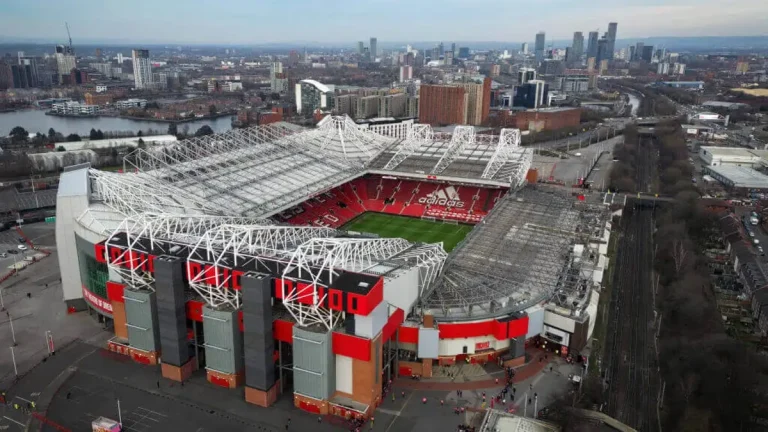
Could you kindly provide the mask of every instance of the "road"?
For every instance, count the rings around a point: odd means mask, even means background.
[[[549,149],[566,148],[569,144],[575,148],[580,143],[596,142],[603,141],[615,136],[616,132],[622,129],[634,120],[630,118],[617,118],[615,119],[607,119],[604,125],[593,130],[578,134],[567,138],[539,143],[530,144],[528,147],[540,149]]]
[[[609,315],[609,327],[604,362],[606,366],[605,377],[608,388],[607,413],[622,422],[641,431],[655,431],[658,427],[656,412],[658,385],[658,377],[654,347],[654,302],[652,269],[653,263],[653,210],[640,206],[628,206],[624,211],[622,219],[623,228],[618,248]],[[650,140],[645,140],[639,145],[636,176],[638,190],[650,191],[655,170],[656,152]]]

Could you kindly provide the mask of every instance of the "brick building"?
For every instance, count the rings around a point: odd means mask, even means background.
[[[469,95],[465,89],[460,87],[445,85],[422,85],[420,88],[419,101],[419,122],[423,123],[439,125],[464,124],[467,116],[468,99]]]
[[[517,128],[523,131],[529,130],[538,132],[546,130],[555,130],[567,127],[578,126],[580,123],[581,108],[544,108],[546,109],[528,110],[524,111],[496,110],[489,120],[490,124],[495,127],[512,128]]]
[[[106,93],[102,94],[87,92],[84,96],[86,104],[91,105],[104,105],[112,103],[114,99],[113,95]]]

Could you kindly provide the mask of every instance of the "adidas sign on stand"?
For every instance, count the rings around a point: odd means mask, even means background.
[[[453,186],[449,186],[431,193],[424,197],[419,198],[418,202],[421,204],[428,204],[430,205],[435,204],[448,207],[457,208],[465,208],[465,203],[461,201],[458,193]]]

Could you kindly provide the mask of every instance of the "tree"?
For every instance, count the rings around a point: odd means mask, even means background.
[[[170,123],[168,127],[168,129],[167,133],[170,135],[176,136],[178,133],[177,124],[175,123]]]
[[[69,142],[74,142],[81,141],[81,137],[77,134],[74,134],[74,133],[67,136],[66,139]]]
[[[93,127],[90,131],[89,135],[89,139],[92,140],[97,140],[98,138],[98,134],[97,132]]]
[[[141,138],[140,137],[137,144],[138,148],[142,149],[146,148],[146,146],[143,139]]]
[[[210,126],[206,125],[203,125],[195,132],[195,136],[198,137],[209,135],[211,135],[214,133]]]
[[[209,112],[210,115],[214,115],[217,113],[217,109],[215,105],[214,104],[210,104],[208,108]]]
[[[9,135],[12,139],[12,141],[26,141],[29,135],[27,131],[22,127],[20,126],[16,126],[11,130]]]
[[[138,131],[136,136],[138,137],[142,137],[143,136],[143,132],[144,131],[140,130]]]
[[[58,146],[56,149],[57,152],[62,152],[66,151],[65,147],[61,146]]]
[[[55,139],[56,135],[56,131],[52,128],[50,128],[48,132],[48,135],[49,139],[53,141]]]
[[[99,140],[105,139],[105,135],[103,131],[99,129],[98,131],[97,129],[97,136]]]

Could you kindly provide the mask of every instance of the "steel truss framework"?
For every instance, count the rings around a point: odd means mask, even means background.
[[[318,124],[316,129],[305,132],[306,138],[305,142],[309,149],[315,150],[329,158],[342,161],[352,167],[362,169],[387,146],[396,141],[395,139],[378,135],[359,126],[347,116],[327,116]]]
[[[178,255],[186,253],[188,261],[212,263],[230,268],[241,260],[278,259],[289,264],[283,276],[310,282],[309,289],[285,291],[285,306],[301,326],[320,323],[330,329],[339,323],[339,315],[321,307],[322,299],[318,297],[320,276],[333,280],[341,269],[393,277],[403,269],[419,267],[420,288],[427,305],[448,315],[475,315],[502,307],[513,310],[525,301],[553,294],[555,287],[577,286],[581,275],[561,283],[555,264],[568,262],[563,246],[575,242],[580,212],[569,212],[561,200],[546,213],[564,229],[553,230],[539,214],[525,224],[515,221],[516,214],[525,214],[510,197],[500,202],[486,219],[449,258],[440,245],[413,244],[401,239],[340,238],[334,229],[276,226],[264,218],[313,194],[331,188],[378,166],[391,169],[441,173],[445,177],[503,179],[514,189],[522,185],[531,162],[531,152],[519,146],[519,131],[503,130],[501,136],[476,135],[472,127],[457,127],[453,134],[433,132],[428,125],[408,125],[405,139],[382,136],[358,126],[346,117],[326,117],[317,129],[306,131],[291,125],[275,124],[137,150],[126,159],[126,175],[90,171],[92,197],[125,218],[107,240],[122,232],[127,233],[128,251],[146,250],[147,243]],[[223,274],[216,274],[213,281],[198,274],[189,284],[212,306],[226,305],[240,307],[239,292],[229,289]],[[110,269],[118,272],[126,283],[144,289],[153,289],[154,281],[135,264],[132,269],[110,264]],[[104,231],[107,227],[94,222],[99,211],[86,215],[94,229]],[[521,232],[514,242],[507,239],[509,229]],[[547,209],[535,196],[527,199]]]
[[[196,244],[202,236],[218,226],[234,224],[253,224],[265,221],[235,217],[207,216],[197,216],[145,213],[133,218],[126,218],[108,238],[105,244],[118,246],[125,251],[115,261],[107,254],[107,264],[110,269],[120,275],[122,281],[135,288],[154,291],[154,278],[152,274],[141,270],[147,257],[138,253],[158,249],[170,254],[174,252],[173,248],[188,247]],[[127,246],[122,243],[113,243],[114,236],[125,233]],[[128,262],[128,266],[117,264]]]
[[[398,166],[403,161],[412,155],[426,143],[433,141],[434,134],[430,125],[426,124],[415,124],[408,129],[407,136],[403,143],[399,147],[395,154],[384,167],[385,170],[392,170]]]
[[[347,117],[329,117],[317,129],[303,130],[281,124],[273,124],[254,128],[233,130],[223,134],[192,138],[183,142],[137,150],[126,156],[125,171],[139,171],[155,182],[174,185],[220,209],[225,209],[225,213],[260,217],[267,216],[305,197],[330,188],[359,175],[366,164],[384,148],[397,140],[362,130]]]
[[[497,147],[486,167],[481,177],[485,179],[492,179],[500,169],[515,155],[514,151],[520,147],[521,137],[520,131],[517,129],[505,129],[507,128],[501,130]]]
[[[89,175],[92,199],[103,203],[117,212],[126,216],[144,213],[208,214],[213,215],[222,213],[208,203],[189,193],[183,189],[169,184],[158,184],[153,178],[140,174],[117,174],[91,169]]]
[[[403,261],[410,264],[415,261],[416,266],[421,269],[419,277],[419,295],[421,296],[428,287],[434,282],[442,270],[444,263],[448,256],[443,247],[442,242],[438,244],[424,244],[418,245],[399,254],[392,261]]]
[[[592,286],[591,278],[599,255],[592,247],[592,240],[601,236],[607,217],[605,206],[574,202],[574,198],[560,191],[548,189],[526,188],[501,200],[484,220],[453,252],[446,262],[442,273],[425,296],[423,306],[437,316],[459,319],[479,319],[523,310],[544,300],[554,299],[555,303],[571,310],[584,304]]]
[[[233,268],[240,267],[251,261],[266,258],[289,259],[297,246],[316,238],[332,237],[336,235],[336,230],[320,227],[305,227],[258,225],[222,225],[203,234],[191,250],[189,261],[204,263],[211,263],[218,268]],[[212,306],[227,304],[234,308],[240,307],[240,292],[226,287],[231,286],[231,274],[226,277],[218,272],[213,274],[200,273],[189,280],[190,286]]]
[[[154,290],[154,276],[144,269],[148,257],[138,252],[159,251],[176,256],[185,256],[188,262],[213,265],[217,268],[244,268],[252,261],[277,260],[288,263],[283,274],[284,279],[303,282],[308,285],[299,289],[296,283],[290,288],[282,286],[283,304],[299,325],[321,324],[331,330],[339,324],[341,315],[322,306],[324,298],[318,296],[324,275],[331,284],[341,270],[377,274],[373,268],[383,263],[396,271],[414,267],[419,269],[422,290],[437,278],[447,255],[440,244],[414,244],[402,239],[339,238],[336,230],[320,227],[276,226],[265,220],[234,217],[177,215],[144,213],[135,218],[125,218],[106,240],[106,246],[117,246],[124,251],[119,257],[106,256],[109,269],[117,273],[125,284],[137,289]],[[190,287],[213,307],[226,305],[235,308],[241,307],[241,293],[231,287],[232,272],[201,272],[188,280]]]
[[[475,134],[474,127],[470,126],[457,126],[454,131],[449,144],[443,155],[431,171],[432,174],[440,174],[456,159],[467,146],[472,146],[475,142]]]

